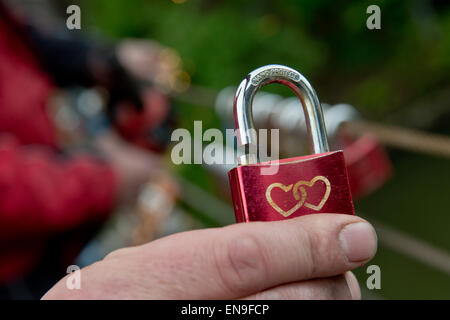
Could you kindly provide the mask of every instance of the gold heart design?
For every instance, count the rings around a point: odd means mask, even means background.
[[[331,191],[331,185],[329,181],[326,177],[322,176],[316,176],[310,181],[309,182],[305,181],[299,181],[295,184],[293,192],[295,200],[299,200],[300,198],[298,191],[299,187],[302,195],[302,200],[306,198],[305,197],[304,195],[306,192],[302,185],[307,185],[305,186],[311,187],[318,181],[322,181],[326,184],[326,189],[323,197],[317,206],[310,203],[304,203],[304,206],[316,211],[320,211],[328,199]]]
[[[304,203],[306,199],[306,192],[303,187],[301,190],[302,198],[300,199],[298,193],[297,191],[297,196],[296,200],[300,200],[294,207],[287,211],[285,211],[278,206],[273,200],[271,196],[271,193],[272,189],[277,187],[282,189],[285,192],[289,192],[292,188],[293,184],[286,186],[280,183],[273,183],[267,188],[266,193],[266,198],[269,204],[279,213],[283,216],[286,217],[290,216],[293,213],[301,207]]]

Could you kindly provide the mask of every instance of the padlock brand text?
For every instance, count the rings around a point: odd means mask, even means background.
[[[293,81],[299,81],[300,79],[300,74],[297,72],[280,68],[271,68],[273,69],[268,69],[261,72],[256,75],[252,78],[252,85],[257,86],[261,85],[265,80],[276,78],[287,78],[292,80]]]

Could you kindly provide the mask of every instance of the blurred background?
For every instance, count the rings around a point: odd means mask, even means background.
[[[119,200],[114,200],[108,211],[73,256],[80,267],[100,259],[116,248],[143,243],[164,235],[190,229],[221,226],[235,222],[226,173],[229,168],[217,165],[173,165],[170,156],[170,132],[177,127],[193,131],[194,120],[201,120],[204,128],[234,128],[231,110],[234,90],[249,71],[266,64],[283,64],[298,70],[311,82],[324,106],[329,135],[334,148],[344,148],[348,163],[355,164],[353,189],[357,214],[375,224],[379,238],[379,250],[373,262],[381,268],[381,290],[365,290],[368,275],[364,267],[356,271],[365,299],[450,299],[450,211],[448,201],[450,189],[450,4],[446,1],[418,0],[364,1],[300,0],[272,1],[140,0],[89,1],[15,0],[4,2],[8,12],[17,16],[21,24],[32,25],[33,40],[41,46],[35,51],[50,52],[61,44],[71,46],[70,55],[63,49],[39,60],[43,70],[56,78],[46,108],[57,133],[58,152],[68,157],[81,152],[99,157],[117,172],[119,184],[128,184]],[[306,135],[300,109],[290,90],[279,85],[268,85],[255,99],[255,119],[258,127],[281,128],[281,158],[307,153]],[[36,298],[52,281],[65,275],[66,264],[58,262],[54,270],[41,265],[42,256],[20,274],[11,275],[4,286],[4,298]],[[370,30],[366,27],[367,7],[375,3],[381,8],[381,30]],[[67,30],[67,6],[77,4],[81,10],[81,30]],[[87,66],[92,81],[59,81],[70,77],[80,79],[80,66]],[[80,225],[72,223],[57,229],[59,235],[72,232]],[[17,238],[6,238],[0,247],[10,246]],[[89,60],[90,52],[102,52]],[[5,254],[0,262],[9,265]],[[52,238],[52,245],[64,243]],[[45,248],[45,255],[57,254]],[[17,94],[26,95],[28,90],[19,90]],[[114,70],[107,70],[110,65],[118,65]]]

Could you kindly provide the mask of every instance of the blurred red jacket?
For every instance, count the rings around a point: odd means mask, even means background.
[[[31,49],[11,23],[1,17],[0,22],[0,285],[19,278],[31,271],[45,250],[47,239],[53,234],[68,231],[89,222],[105,219],[114,202],[116,181],[114,172],[109,166],[88,156],[82,156],[63,159],[59,156],[55,128],[46,111],[46,104],[53,87],[52,83],[40,67]]]

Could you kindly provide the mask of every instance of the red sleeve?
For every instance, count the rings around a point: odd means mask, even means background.
[[[115,199],[116,177],[111,168],[105,164],[90,157],[84,156],[73,157],[68,160],[62,160],[45,147],[20,146],[14,138],[1,135],[0,140],[0,238],[12,238],[26,234],[47,234],[66,230],[92,220],[104,219],[111,209]]]

